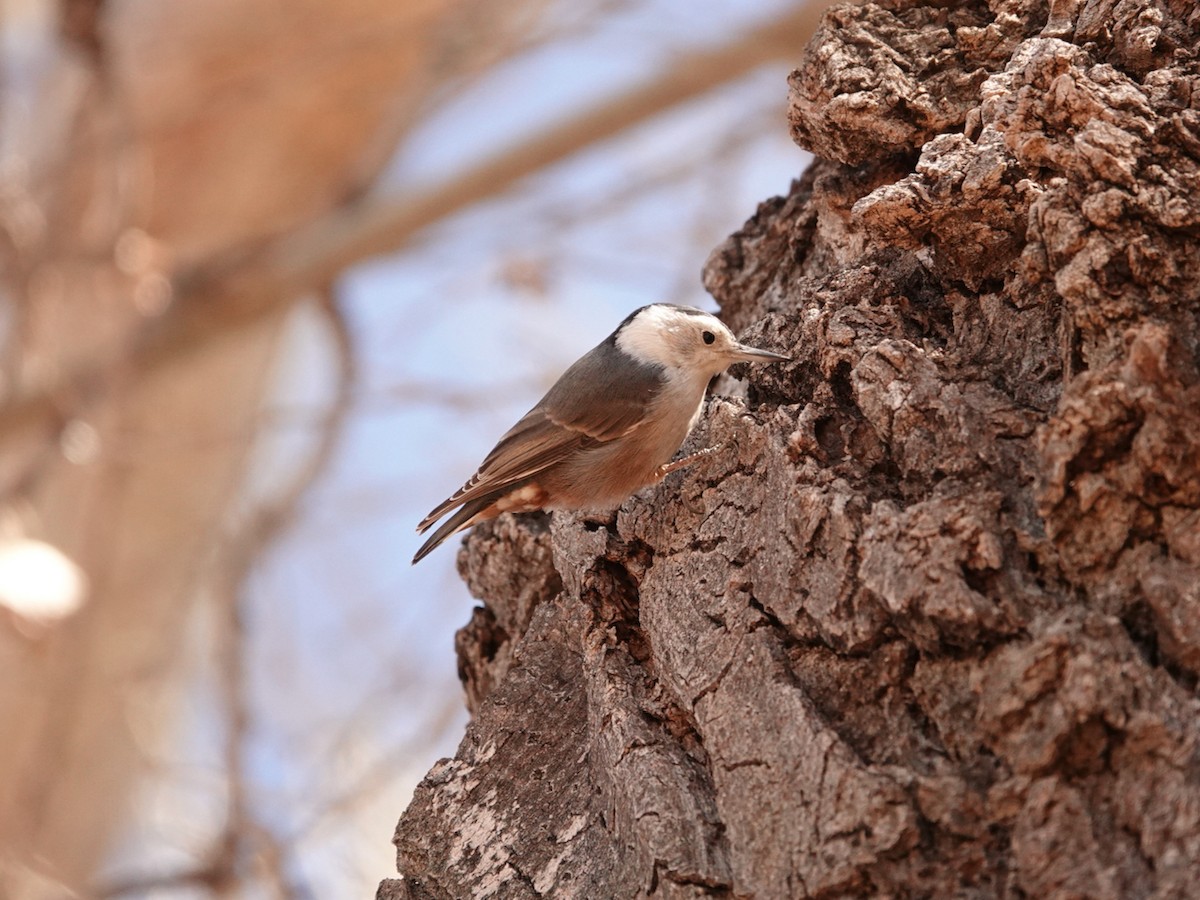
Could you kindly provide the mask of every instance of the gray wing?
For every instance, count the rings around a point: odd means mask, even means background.
[[[666,376],[662,367],[640,364],[616,348],[614,335],[575,362],[554,385],[535,409],[543,409],[550,420],[564,427],[581,432],[602,443],[625,435],[644,421],[650,406],[663,387]]]
[[[665,382],[663,369],[636,363],[616,348],[613,336],[574,363],[535,407],[501,438],[466,485],[424,517],[417,530],[421,533],[452,508],[487,495],[500,496],[580,450],[598,446],[628,434],[644,422],[649,409]]]

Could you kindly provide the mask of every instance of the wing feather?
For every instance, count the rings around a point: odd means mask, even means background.
[[[596,447],[629,434],[646,420],[649,409],[665,381],[662,369],[633,363],[620,352],[611,338],[578,360],[556,383],[543,399],[503,436],[470,479],[459,490],[429,513],[417,527],[422,533],[452,508],[490,496],[496,498],[528,481],[580,450]]]
[[[427,515],[418,526],[418,531],[423,532],[452,508],[489,495],[500,495],[526,481],[578,450],[601,443],[580,432],[552,422],[541,409],[535,408],[519,421],[501,440],[482,463],[478,471],[456,492]]]

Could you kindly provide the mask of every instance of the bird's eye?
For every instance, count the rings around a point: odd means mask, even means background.
[[[709,345],[713,344],[715,340],[715,336],[713,332],[705,330],[702,334],[702,336],[704,343]]]

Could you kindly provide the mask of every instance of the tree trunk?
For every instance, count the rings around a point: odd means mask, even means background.
[[[720,453],[630,501],[607,523],[565,515],[478,528],[459,558],[464,577],[486,603],[459,637],[460,664],[474,717],[455,759],[441,762],[426,777],[395,832],[401,880],[384,881],[380,897],[1042,896],[1193,897],[1200,860],[1200,375],[1200,13],[1190,0],[996,0],[943,4],[891,0],[830,10],[791,79],[790,122],[797,141],[821,157],[785,197],[770,200],[708,260],[704,278],[728,322],[755,345],[791,349],[793,363],[734,372],[749,381],[746,401],[713,397],[689,447],[720,445]]]

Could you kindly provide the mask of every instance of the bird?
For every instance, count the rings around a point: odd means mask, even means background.
[[[457,509],[422,545],[413,558],[414,565],[453,534],[501,514],[547,510],[598,510],[615,508],[638,490],[716,450],[712,447],[671,462],[701,414],[705,393],[711,380],[735,362],[790,361],[788,356],[742,344],[718,317],[696,308],[656,302],[635,310],[603,341],[572,364],[542,398],[499,441],[464,485],[423,518],[416,529],[421,535],[452,510]]]

